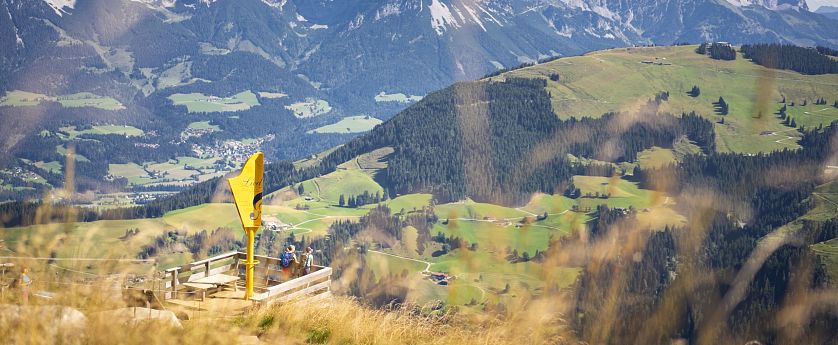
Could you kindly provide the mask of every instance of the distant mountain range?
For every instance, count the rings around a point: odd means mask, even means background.
[[[613,47],[722,40],[734,43],[757,42],[782,42],[800,45],[838,47],[836,21],[809,11],[805,1],[771,0],[369,0],[357,1],[297,0],[0,0],[0,92],[22,91],[15,100],[0,101],[0,170],[16,163],[16,158],[47,162],[58,160],[55,139],[43,139],[69,125],[79,128],[93,124],[132,125],[147,134],[115,152],[116,141],[94,151],[112,153],[148,148],[146,161],[161,161],[190,152],[190,145],[203,145],[198,151],[227,140],[258,138],[270,159],[296,159],[336,145],[392,116],[428,93],[459,80],[474,79],[494,71],[557,56],[572,55]],[[188,129],[198,121],[209,121],[209,129]],[[141,159],[128,154],[119,161],[135,161]]]
[[[825,16],[830,18],[838,20],[838,6],[822,6],[814,12]]]
[[[287,90],[293,98],[316,96],[327,98],[344,116],[377,110],[374,96],[381,92],[420,95],[458,80],[475,78],[493,70],[558,55],[573,55],[609,47],[721,40],[733,42],[781,42],[838,47],[838,33],[833,22],[821,15],[809,12],[805,0],[643,0],[637,1],[567,0],[371,0],[361,1],[281,0],[1,0],[0,15],[11,19],[0,22],[0,65],[6,90],[29,86],[29,91],[49,93],[76,89],[80,80],[96,80],[97,85],[117,84],[112,92],[126,101],[138,95],[181,89],[247,89],[264,82],[248,77],[255,73],[272,81],[266,84]],[[191,77],[165,84],[140,71],[144,69],[159,73],[184,60],[192,63]],[[197,69],[198,64],[238,65],[221,75]],[[56,66],[53,59],[74,56]],[[193,80],[196,85],[179,85]]]

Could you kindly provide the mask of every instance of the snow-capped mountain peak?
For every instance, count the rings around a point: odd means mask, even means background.
[[[68,13],[66,8],[73,9],[77,0],[44,0],[55,12],[57,15],[61,16],[65,13]]]
[[[774,10],[791,9],[808,11],[808,6],[805,0],[725,0],[736,7],[750,6],[760,6]]]

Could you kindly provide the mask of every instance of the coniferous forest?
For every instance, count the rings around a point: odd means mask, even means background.
[[[828,53],[832,50],[808,48],[791,45],[781,44],[744,44],[740,49],[744,57],[751,60],[756,63],[766,67],[780,69],[789,69],[800,73],[813,75],[838,73],[838,60],[831,58]]]

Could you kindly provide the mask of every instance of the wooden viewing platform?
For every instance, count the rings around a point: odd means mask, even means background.
[[[310,273],[303,276],[293,275],[286,277],[281,270],[279,258],[256,255],[257,264],[254,274],[254,296],[249,300],[244,300],[245,260],[247,254],[239,252],[230,252],[210,258],[167,269],[163,273],[162,282],[158,286],[163,288],[154,292],[166,304],[179,306],[187,310],[224,313],[228,315],[240,313],[249,308],[302,299],[310,300],[326,298],[331,295],[330,290],[332,268],[313,265]]]

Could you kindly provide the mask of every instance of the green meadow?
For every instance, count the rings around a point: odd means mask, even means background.
[[[269,99],[277,99],[285,97],[289,96],[288,95],[284,93],[280,92],[258,92],[259,97]]]
[[[308,131],[309,134],[326,133],[356,133],[365,132],[370,130],[383,121],[373,117],[360,115],[361,116],[355,116],[345,117],[336,123],[327,125]]]
[[[561,118],[589,116],[594,117],[613,111],[635,111],[661,91],[670,91],[669,100],[661,103],[661,110],[677,114],[694,111],[714,121],[724,120],[724,124],[716,124],[717,150],[748,153],[764,152],[786,148],[796,148],[797,135],[789,134],[793,139],[777,141],[783,138],[763,134],[788,130],[774,114],[779,108],[783,97],[798,104],[808,99],[808,106],[789,110],[799,125],[810,127],[829,123],[838,118],[838,110],[829,106],[838,92],[838,75],[802,75],[793,71],[769,69],[753,63],[738,55],[735,61],[714,60],[694,52],[696,46],[676,46],[672,47],[622,48],[589,53],[583,56],[569,57],[509,72],[495,78],[510,76],[548,79],[547,91],[551,94],[553,110]],[[717,115],[713,104],[721,95],[730,106],[729,116]],[[815,107],[812,102],[821,97],[828,99],[829,105]],[[702,91],[698,97],[691,97],[687,93],[695,85]],[[548,80],[553,72],[560,76],[559,82]],[[672,65],[645,64],[641,61],[665,62]]]
[[[180,156],[165,162],[146,162],[142,165],[135,163],[113,164],[109,164],[109,174],[116,177],[123,177],[127,179],[129,185],[159,186],[164,185],[187,185],[199,181],[204,181],[224,174],[225,170],[217,170],[217,164],[222,159],[215,157],[208,157],[204,158],[192,157],[186,157]]]
[[[642,169],[646,169],[657,168],[672,163],[676,163],[676,157],[674,151],[670,149],[665,149],[658,147],[652,147],[654,148],[646,149],[638,154],[638,163]]]
[[[407,103],[420,101],[424,97],[413,95],[407,95],[403,93],[398,93],[388,94],[382,91],[374,97],[376,102],[392,102]]]
[[[300,118],[307,118],[314,117],[328,113],[333,109],[328,102],[324,100],[312,98],[308,98],[303,101],[294,103],[285,107],[286,109],[291,110],[295,117]]]
[[[249,90],[227,97],[221,97],[199,93],[191,93],[185,94],[177,93],[173,94],[168,97],[176,106],[181,105],[186,107],[189,113],[226,112],[232,112],[250,109],[252,107],[260,105],[258,100],[256,94]]]
[[[36,93],[15,90],[9,92],[0,99],[0,106],[12,106],[16,107],[35,106],[47,101],[52,101],[60,103],[64,108],[90,107],[106,110],[122,110],[126,107],[115,99],[110,97],[105,97],[87,92],[56,96],[49,96]]]
[[[219,131],[220,127],[219,126],[210,124],[210,121],[198,121],[196,122],[191,122],[187,127],[187,128],[194,129],[206,130]]]
[[[128,137],[142,136],[145,134],[143,130],[132,126],[124,125],[94,125],[89,129],[81,130],[77,130],[75,126],[59,127],[58,133],[65,136],[65,139],[70,140],[82,135],[122,135]]]

